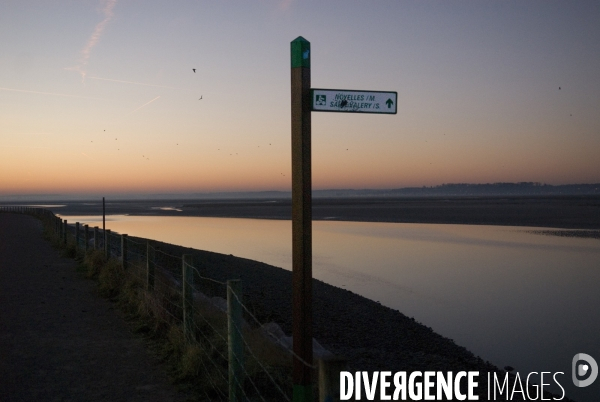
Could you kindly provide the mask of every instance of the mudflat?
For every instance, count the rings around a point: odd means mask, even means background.
[[[126,323],[110,302],[95,295],[95,283],[82,277],[76,270],[76,261],[64,258],[43,239],[41,222],[32,217],[18,214],[0,213],[0,401],[183,401],[187,398],[171,386],[164,369],[154,357],[150,355],[142,339],[131,332]]]
[[[312,215],[314,220],[420,223],[493,225],[578,229],[600,229],[600,197],[592,194],[587,196],[551,196],[419,197],[313,198]],[[106,214],[125,214],[151,216],[188,216],[275,219],[292,219],[291,199],[268,199],[179,200],[106,200]],[[66,201],[59,207],[49,208],[55,213],[65,215],[102,215],[102,204],[100,199],[89,202],[74,202]]]
[[[313,199],[313,219],[351,221],[456,224],[527,226],[590,229],[600,229],[600,197],[583,197],[484,197],[370,198],[348,199]],[[194,211],[205,216],[221,216],[284,219],[291,219],[291,201],[275,201],[262,203],[252,202],[206,203],[184,204],[182,212]]]

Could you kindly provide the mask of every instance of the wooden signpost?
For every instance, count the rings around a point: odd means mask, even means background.
[[[292,328],[294,357],[293,362],[293,402],[312,402],[312,389],[311,372],[313,368],[312,327],[312,202],[311,175],[311,111],[368,113],[397,114],[397,92],[367,91],[327,89],[311,89],[310,68],[311,64],[310,43],[302,37],[297,37],[291,44],[291,94],[292,158],[292,212],[293,304],[292,311],[293,317]]]

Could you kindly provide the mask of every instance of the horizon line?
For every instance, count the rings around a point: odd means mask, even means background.
[[[130,199],[158,197],[162,198],[167,197],[211,197],[222,196],[226,197],[257,196],[268,194],[282,196],[291,195],[291,189],[287,190],[234,190],[212,191],[191,191],[153,192],[137,192],[133,191],[127,192],[118,191],[94,192],[27,193],[0,194],[0,202],[10,199],[18,199],[51,198],[57,200],[63,200],[76,199],[83,200],[106,196],[116,197],[122,200]],[[593,187],[600,194],[600,182],[586,183],[560,184],[556,185],[537,182],[490,182],[486,183],[446,183],[429,186],[416,186],[381,188],[340,188],[312,189],[313,194],[332,192],[344,193],[369,193],[404,192],[413,191],[420,192],[426,190],[451,190],[449,187],[474,187],[473,190],[491,187],[510,186],[524,190],[531,189],[558,189],[562,187],[573,188],[578,186]]]

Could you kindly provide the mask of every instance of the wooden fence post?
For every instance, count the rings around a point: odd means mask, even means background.
[[[128,266],[127,249],[127,234],[122,234],[121,237],[121,259],[122,265],[124,270],[126,270]]]
[[[346,370],[347,366],[347,360],[339,357],[331,357],[333,358],[321,359],[319,362],[319,371],[318,375],[319,381],[319,402],[336,402],[340,401],[340,372]]]
[[[188,254],[184,254],[182,257],[182,266],[183,298],[183,318],[184,336],[187,342],[191,342],[195,340],[194,333],[193,310],[193,279],[192,256]]]
[[[88,252],[89,242],[89,225],[87,224],[85,225],[84,226],[84,234],[85,246],[85,250],[86,254]]]
[[[243,400],[244,369],[244,351],[242,335],[242,308],[241,304],[242,292],[242,285],[241,280],[227,280],[227,302],[228,324],[228,351],[229,391],[229,402],[239,402]]]
[[[154,291],[155,259],[155,249],[151,246],[149,241],[147,241],[147,269],[146,275],[147,287],[146,285],[148,291]]]
[[[67,229],[68,229],[67,225],[67,221],[66,218],[63,222],[63,242],[65,246],[67,243]]]
[[[79,249],[80,229],[79,231],[80,227],[80,226],[79,222],[76,222],[75,244],[75,248],[77,252]]]
[[[96,225],[94,228],[94,250],[97,250],[99,248],[98,245],[98,239],[99,241],[98,232],[98,228]]]

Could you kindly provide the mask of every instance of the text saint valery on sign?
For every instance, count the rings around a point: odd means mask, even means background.
[[[311,101],[312,111],[341,112],[368,113],[393,114],[397,114],[397,92],[371,91],[347,90],[325,89],[311,89]]]

